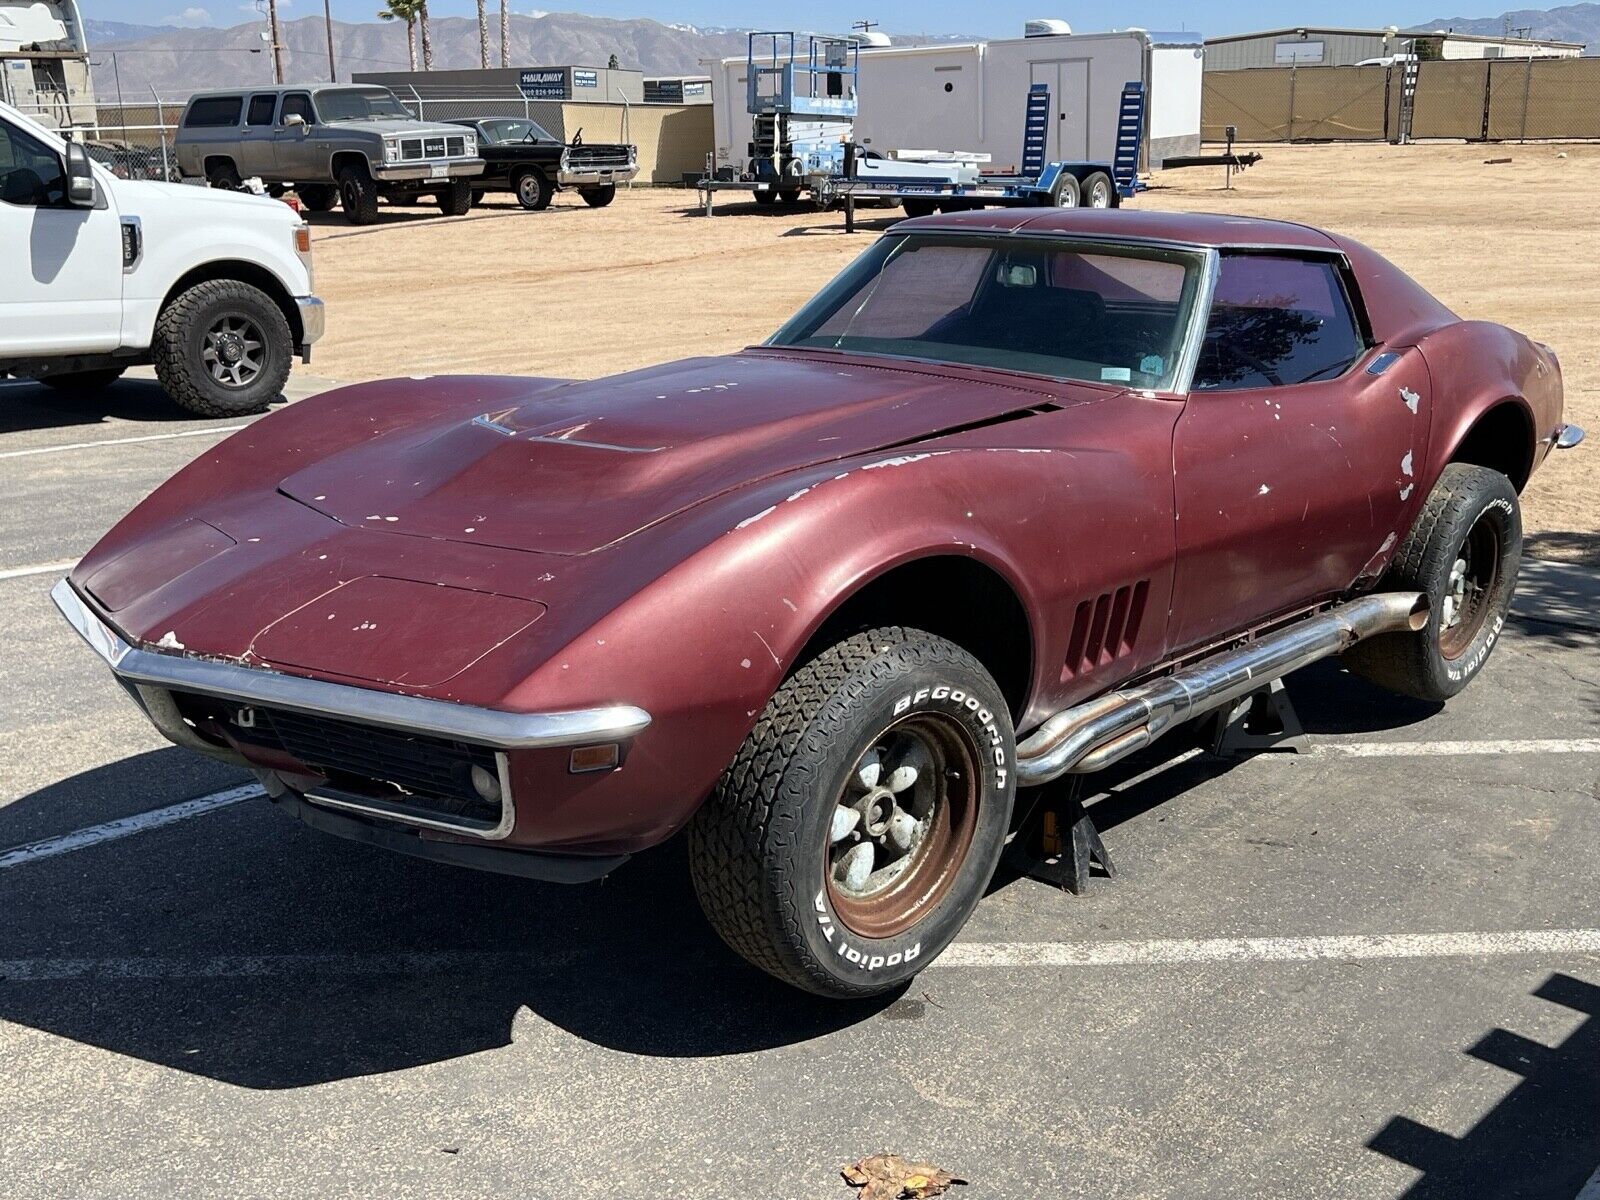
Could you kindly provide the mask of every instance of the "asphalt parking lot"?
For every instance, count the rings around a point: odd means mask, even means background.
[[[932,1160],[969,1180],[965,1197],[1600,1197],[1600,614],[1600,585],[1585,567],[1528,563],[1507,635],[1474,687],[1444,710],[1387,696],[1325,663],[1289,681],[1312,750],[1230,763],[1167,743],[1097,779],[1092,809],[1121,870],[1080,898],[1005,872],[956,946],[903,994],[865,1006],[813,1000],[772,982],[726,952],[700,919],[677,845],[638,859],[603,884],[567,889],[409,860],[304,830],[249,793],[247,776],[167,745],[56,615],[46,592],[73,559],[146,492],[238,423],[193,421],[169,408],[149,381],[129,379],[94,400],[0,382],[0,1062],[0,1176],[6,1196],[190,1196],[849,1197],[838,1167],[883,1149]]]

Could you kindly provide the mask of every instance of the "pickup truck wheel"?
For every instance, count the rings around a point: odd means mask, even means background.
[[[1357,644],[1342,659],[1352,671],[1388,689],[1423,700],[1441,702],[1460,692],[1482,668],[1498,639],[1510,607],[1520,563],[1522,540],[1519,499],[1509,479],[1495,470],[1466,464],[1448,464],[1382,580],[1383,590],[1423,591],[1429,602],[1429,618],[1422,631],[1383,635]]]
[[[784,981],[820,995],[848,998],[877,994],[911,978],[953,940],[977,904],[994,871],[1008,827],[1015,787],[1015,737],[1004,698],[983,665],[962,649],[924,631],[884,627],[843,640],[804,665],[781,685],[691,826],[688,841],[692,879],[703,910],[723,940],[748,961]]]
[[[296,185],[295,190],[305,208],[312,212],[323,213],[330,212],[339,199],[339,191],[335,186],[326,184],[307,184],[305,185]]]
[[[612,203],[616,194],[616,188],[615,184],[581,188],[580,195],[586,204],[592,208],[603,208]]]
[[[438,202],[441,212],[447,216],[464,216],[470,213],[472,206],[472,189],[470,183],[465,180],[457,180],[452,182],[448,189],[438,194]]]
[[[57,390],[90,392],[104,389],[119,379],[125,373],[125,368],[118,367],[95,370],[54,374],[39,378],[35,381]]]
[[[519,173],[514,182],[514,190],[518,201],[522,208],[529,211],[541,211],[548,208],[552,197],[550,185],[541,172],[534,170]]]
[[[152,348],[156,373],[163,388],[180,406],[205,417],[223,417],[259,412],[281,393],[290,373],[294,342],[286,318],[273,300],[256,288],[233,279],[199,283],[178,296],[158,317]]]
[[[238,190],[242,185],[242,179],[236,167],[231,160],[225,160],[207,165],[206,175],[209,185],[214,188],[226,190]]]
[[[366,172],[355,166],[346,166],[340,172],[338,178],[338,189],[343,212],[350,223],[356,225],[370,225],[378,220],[378,193],[376,185]]]

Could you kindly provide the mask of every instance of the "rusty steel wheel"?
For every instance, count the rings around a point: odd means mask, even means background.
[[[899,720],[876,739],[855,764],[843,793],[838,797],[829,828],[827,886],[834,907],[845,927],[865,937],[882,938],[902,932],[946,892],[970,846],[977,810],[976,753],[964,728],[949,718],[932,714]]]
[[[847,998],[874,995],[909,980],[953,940],[983,895],[1005,842],[1015,788],[1015,737],[1005,699],[986,667],[959,646],[922,630],[886,626],[847,637],[799,666],[779,686],[688,831],[691,874],[702,909],[726,943],[750,962],[784,981],[822,995]]]

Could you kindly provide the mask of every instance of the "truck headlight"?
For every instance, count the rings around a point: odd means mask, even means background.
[[[401,159],[401,143],[397,140],[385,139],[383,145],[383,157],[386,164],[398,163]]]
[[[464,152],[466,156],[473,157],[477,156],[478,150],[475,135],[469,133],[464,140]]]

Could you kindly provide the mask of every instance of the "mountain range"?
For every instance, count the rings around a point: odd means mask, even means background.
[[[271,81],[272,67],[266,49],[265,22],[257,21],[227,28],[143,26],[85,20],[94,62],[116,55],[115,70],[99,65],[93,77],[100,100],[115,100],[117,75],[126,100],[148,99],[152,88],[164,99],[182,99],[195,90]],[[514,66],[605,65],[614,53],[622,66],[664,75],[702,73],[702,60],[745,54],[747,30],[705,29],[641,19],[618,20],[573,13],[551,13],[537,16],[512,15],[510,61]],[[353,72],[409,69],[405,26],[398,22],[335,22],[333,28],[339,77],[347,81]],[[328,78],[326,33],[321,16],[280,22],[288,82],[318,82]],[[471,18],[437,17],[429,21],[435,69],[465,69],[479,66],[478,22]],[[892,35],[896,45],[971,39],[922,35]],[[491,64],[499,65],[499,17],[490,17]]]
[[[1452,30],[1459,33],[1494,36],[1505,34],[1508,28],[1516,32],[1519,36],[1584,43],[1589,54],[1600,53],[1600,3],[1582,3],[1543,10],[1525,9],[1509,11],[1498,16],[1485,18],[1443,17],[1412,27],[1417,31]]]

